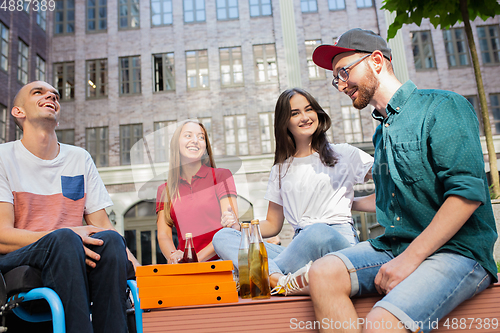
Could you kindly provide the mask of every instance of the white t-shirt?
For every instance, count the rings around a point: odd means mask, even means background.
[[[8,202],[14,204],[15,222],[14,227],[36,231],[48,231],[66,227],[82,226],[83,214],[90,214],[113,204],[100,177],[89,153],[81,148],[60,143],[60,151],[57,157],[51,160],[43,160],[37,157],[25,148],[20,140],[0,145],[0,202]]]
[[[354,193],[354,184],[363,183],[366,175],[373,163],[373,157],[359,149],[348,144],[330,144],[338,161],[334,167],[325,166],[322,162],[318,153],[314,153],[306,157],[293,158],[290,165],[290,158],[285,161],[281,169],[281,189],[278,178],[279,166],[275,164],[272,168],[265,197],[266,199],[282,206],[286,220],[296,229],[316,223],[326,223],[331,224],[352,223],[351,210]]]

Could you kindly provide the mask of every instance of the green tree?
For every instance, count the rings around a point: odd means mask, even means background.
[[[423,18],[428,18],[435,28],[447,29],[459,22],[464,22],[467,37],[475,75],[481,108],[490,167],[490,173],[492,184],[492,197],[496,198],[500,196],[500,188],[496,154],[494,148],[486,96],[479,64],[478,55],[473,37],[470,21],[474,20],[478,17],[484,20],[500,14],[500,4],[495,0],[384,0],[384,4],[381,8],[396,13],[395,21],[389,26],[388,33],[388,39],[392,39],[400,28],[405,24],[416,23],[419,27]]]

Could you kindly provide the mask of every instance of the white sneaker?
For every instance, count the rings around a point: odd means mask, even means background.
[[[294,273],[290,273],[286,275],[280,276],[278,283],[275,288],[271,291],[271,295],[282,295],[286,296],[291,295],[309,295],[308,278],[308,272],[313,262],[311,261],[300,269]]]

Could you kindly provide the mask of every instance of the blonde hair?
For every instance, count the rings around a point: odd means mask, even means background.
[[[179,199],[180,201],[179,188],[179,184],[181,173],[181,168],[182,168],[180,156],[179,141],[182,129],[187,123],[194,123],[200,126],[204,133],[206,148],[205,154],[201,157],[201,163],[209,167],[216,168],[209,140],[206,129],[201,122],[193,120],[184,121],[175,131],[170,142],[170,149],[169,170],[168,174],[167,185],[161,196],[161,202],[164,202],[164,209],[165,219],[168,226],[173,227],[174,223],[171,215],[172,201]]]

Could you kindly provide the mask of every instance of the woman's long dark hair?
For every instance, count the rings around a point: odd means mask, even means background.
[[[296,152],[296,144],[292,133],[288,130],[288,126],[291,116],[291,109],[290,100],[294,95],[299,94],[305,97],[313,109],[317,114],[318,122],[318,126],[312,137],[311,148],[319,154],[321,160],[324,165],[332,167],[337,163],[337,159],[327,139],[326,132],[331,126],[331,120],[328,114],[324,111],[316,100],[307,92],[299,88],[293,88],[284,91],[277,100],[275,111],[274,127],[276,147],[275,154],[274,165],[279,164],[281,176],[281,165],[289,158],[293,158]]]

